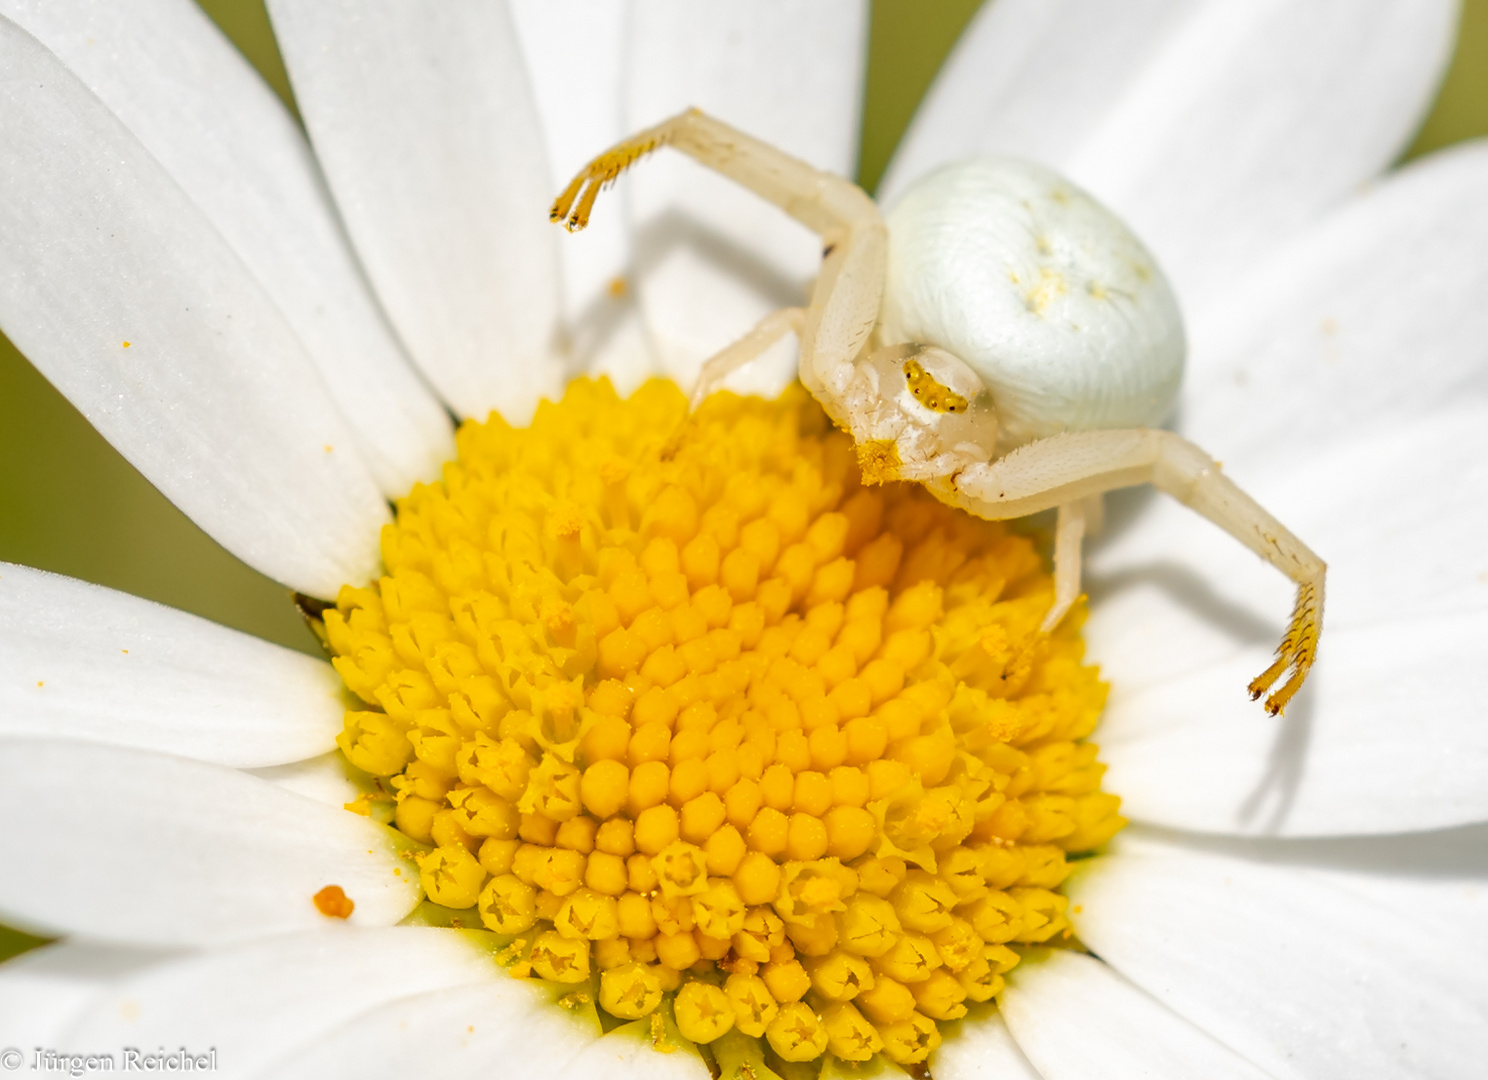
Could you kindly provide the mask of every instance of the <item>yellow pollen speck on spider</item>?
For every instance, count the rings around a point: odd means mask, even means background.
[[[489,930],[509,975],[560,984],[612,1025],[640,1020],[659,1051],[694,1044],[715,1063],[744,1054],[757,1063],[926,1059],[940,1041],[939,1026],[996,997],[1025,945],[1067,942],[1072,934],[1061,889],[1074,855],[1097,849],[1124,824],[1090,742],[1106,688],[1082,657],[1078,611],[1051,634],[1040,630],[1054,587],[1033,541],[1007,527],[943,505],[914,484],[864,485],[853,442],[798,385],[775,402],[716,393],[693,412],[676,386],[656,380],[622,401],[605,381],[578,381],[520,430],[499,419],[463,424],[441,482],[415,487],[381,536],[386,574],[372,588],[343,588],[323,623],[336,668],[363,706],[348,712],[338,743],[347,760],[387,792],[394,826],[417,845],[420,886],[450,924]],[[316,896],[321,911],[341,917],[343,895]]]

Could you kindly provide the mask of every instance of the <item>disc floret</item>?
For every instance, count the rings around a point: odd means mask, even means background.
[[[605,383],[578,382],[522,431],[493,419],[464,425],[441,482],[415,488],[381,538],[387,574],[371,589],[344,588],[324,624],[338,671],[366,707],[349,712],[339,743],[347,759],[392,793],[395,826],[420,846],[421,882],[430,900],[506,938],[510,974],[591,987],[601,1009],[618,1020],[673,1017],[677,1032],[720,1058],[737,1053],[740,1036],[764,1041],[766,1058],[923,1061],[940,1040],[937,1025],[998,994],[1021,945],[1067,938],[1066,855],[1099,846],[1123,824],[1087,742],[1105,695],[1073,629],[1039,633],[1052,585],[1029,539],[945,507],[914,486],[862,487],[852,444],[799,388],[774,403],[719,394],[689,418],[681,392],[658,381],[621,402]]]

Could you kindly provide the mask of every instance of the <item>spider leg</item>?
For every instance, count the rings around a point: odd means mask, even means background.
[[[790,332],[800,332],[804,313],[801,308],[787,308],[771,312],[743,337],[719,352],[704,363],[691,397],[690,408],[694,412],[707,397],[717,390],[732,372],[750,363]]]
[[[575,232],[586,226],[598,193],[644,156],[662,147],[671,147],[743,185],[814,231],[823,240],[823,262],[807,308],[799,317],[801,380],[834,419],[853,430],[846,399],[855,374],[853,364],[877,322],[883,287],[886,232],[879,208],[861,188],[844,178],[818,169],[693,108],[614,146],[582,169],[552,206],[549,217]],[[775,327],[762,322],[750,336]]]
[[[1082,542],[1086,529],[1086,498],[1058,506],[1054,548],[1055,592],[1054,601],[1041,626],[1042,632],[1050,632],[1058,625],[1080,594],[1082,562],[1081,553]]]
[[[1256,700],[1289,671],[1289,678],[1266,698],[1265,707],[1269,714],[1278,715],[1299,689],[1315,659],[1324,608],[1325,563],[1285,527],[1223,474],[1219,466],[1197,447],[1171,432],[1149,429],[1099,431],[1061,435],[1028,444],[995,461],[966,468],[950,479],[926,485],[940,498],[985,518],[996,520],[1022,516],[1115,489],[1149,482],[1209,519],[1287,575],[1298,587],[1290,622],[1276,653],[1276,661],[1249,685],[1250,696]]]

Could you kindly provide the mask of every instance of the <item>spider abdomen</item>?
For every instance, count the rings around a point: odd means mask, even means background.
[[[1009,158],[983,158],[947,165],[916,182],[886,215],[889,237],[881,331],[883,342],[915,341],[944,348],[968,364],[990,387],[999,420],[999,445],[1006,448],[1065,431],[1151,426],[1169,412],[1181,381],[1186,342],[1176,299],[1152,256],[1117,217],[1071,183],[1042,166]]]

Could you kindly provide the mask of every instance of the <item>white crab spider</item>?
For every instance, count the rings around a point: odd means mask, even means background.
[[[590,163],[555,202],[550,215],[573,232],[586,227],[597,193],[642,156],[665,145],[678,149],[779,206],[823,238],[823,263],[807,307],[778,310],[705,364],[694,393],[694,405],[788,332],[800,336],[799,378],[835,422],[853,434],[865,481],[918,480],[942,500],[989,520],[1010,519],[1057,507],[1054,602],[1043,627],[1052,630],[1079,595],[1081,544],[1087,525],[1097,527],[1102,492],[1149,482],[1218,524],[1297,583],[1297,602],[1273,664],[1249,685],[1257,699],[1290,669],[1291,675],[1264,703],[1269,714],[1279,714],[1301,685],[1315,658],[1323,611],[1325,563],[1237,486],[1197,446],[1154,425],[1167,415],[1181,380],[1185,344],[1176,302],[1150,255],[1118,219],[1073,185],[1040,166],[1001,158],[944,167],[914,184],[888,216],[854,183],[816,169],[693,109],[619,144]]]

